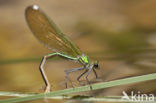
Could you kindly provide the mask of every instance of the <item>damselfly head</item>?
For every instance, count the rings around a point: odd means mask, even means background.
[[[100,69],[99,66],[99,62],[98,61],[94,61],[93,66],[95,69]]]

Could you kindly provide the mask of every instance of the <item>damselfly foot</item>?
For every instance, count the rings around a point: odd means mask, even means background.
[[[42,86],[41,89],[43,91],[46,93],[50,92],[51,90],[51,86]]]
[[[48,93],[51,91],[51,86],[46,86],[45,89],[46,90],[43,92]]]

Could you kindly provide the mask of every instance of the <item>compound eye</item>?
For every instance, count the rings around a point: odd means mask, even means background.
[[[99,67],[98,61],[95,61],[94,64],[94,68],[98,69]]]
[[[98,64],[94,64],[94,67],[97,68],[100,66]]]

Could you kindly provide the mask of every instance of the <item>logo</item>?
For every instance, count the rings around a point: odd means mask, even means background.
[[[122,92],[123,94],[122,100],[125,101],[139,102],[154,102],[155,96],[154,98],[154,94],[143,94],[139,91],[136,93],[133,92],[135,91],[131,91],[131,93],[129,97],[128,94],[124,91]]]

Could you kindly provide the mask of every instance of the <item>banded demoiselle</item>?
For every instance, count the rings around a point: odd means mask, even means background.
[[[41,74],[46,86],[45,92],[50,92],[51,88],[51,86],[44,70],[44,66],[47,59],[57,56],[58,56],[65,59],[75,61],[83,65],[81,66],[83,67],[70,69],[69,70],[65,70],[66,76],[66,88],[67,86],[67,82],[71,80],[69,79],[68,75],[69,73],[82,70],[86,70],[76,78],[78,79],[76,80],[80,81],[80,79],[85,73],[86,75],[86,79],[89,84],[88,76],[93,69],[94,75],[95,73],[96,78],[98,77],[96,71],[94,70],[98,68],[98,63],[97,61],[93,62],[92,63],[88,56],[81,52],[77,45],[72,42],[71,39],[61,32],[60,30],[53,21],[49,19],[45,13],[36,5],[32,5],[32,6],[27,7],[25,13],[26,20],[28,24],[29,27],[37,39],[48,48],[52,50],[55,53],[51,53],[47,55],[43,56],[39,67]]]

